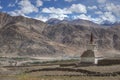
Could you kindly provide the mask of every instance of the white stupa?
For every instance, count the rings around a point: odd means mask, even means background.
[[[87,50],[83,52],[82,56],[81,54],[81,58],[80,62],[83,63],[97,64],[97,59],[96,58],[98,57],[99,53],[97,50],[97,44],[95,44],[93,38],[93,34],[91,32],[90,41],[86,47],[87,47]]]

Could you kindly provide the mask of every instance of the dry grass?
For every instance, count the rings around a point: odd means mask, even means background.
[[[0,80],[120,80],[120,76],[106,76],[102,77],[88,76],[82,76],[83,74],[82,74],[78,72],[72,72],[58,71],[37,71],[38,72],[27,73],[29,74],[25,74],[21,73],[23,74],[19,74],[9,75],[10,74],[6,75],[0,75]],[[111,66],[96,66],[82,67],[77,67],[80,68],[93,71],[109,72],[114,71],[119,71],[120,67],[119,67],[120,65],[115,65]],[[76,75],[74,74],[78,75],[80,74],[81,76],[72,76],[72,75]],[[47,66],[42,66],[41,68],[44,68]],[[32,67],[28,68],[30,67],[26,67],[29,69],[32,69]],[[41,66],[37,67],[39,66],[36,67],[39,68],[40,68],[40,67]],[[49,75],[50,76],[45,76],[45,75]],[[64,75],[68,75],[69,76],[64,76]],[[23,68],[20,70],[24,70]],[[35,67],[34,68],[35,70]]]
[[[112,77],[114,76],[106,77],[97,77],[83,76],[34,76],[27,74],[21,74],[21,75],[7,76],[0,76],[0,80],[120,80],[120,76]],[[36,72],[36,74],[37,74],[37,73]]]
[[[68,76],[46,76],[40,74],[46,74],[47,72],[48,75],[51,74],[74,74],[69,72],[67,73],[68,72],[63,72],[57,71],[59,72],[49,71],[51,72],[47,71],[45,72],[35,72],[27,74],[23,74],[13,75],[0,75],[0,80],[120,80],[120,76],[106,76],[102,77],[88,76],[70,76],[70,75]]]
[[[83,69],[91,71],[104,73],[109,72],[109,73],[112,72],[116,72],[120,71],[120,65],[113,65],[109,66],[94,66],[82,67],[78,67],[79,69]]]
[[[20,80],[120,80],[120,76],[112,77],[113,76],[107,77],[97,77],[83,76],[34,76],[36,77],[29,75],[22,75],[17,78]]]
[[[83,73],[77,72],[72,72],[68,71],[70,72],[66,71],[41,71],[39,72],[35,72],[29,73],[29,75],[34,76],[46,76],[44,75],[48,76],[46,75],[53,76],[62,76],[66,75],[70,76],[74,75],[78,76],[76,75],[85,75]]]
[[[86,76],[83,74],[79,72],[62,71],[39,71],[28,73],[26,74],[22,72],[26,71],[37,70],[47,68],[53,68],[58,67],[60,66],[56,65],[55,64],[63,64],[63,61],[57,62],[58,61],[54,62],[54,64],[54,66],[53,63],[50,65],[46,64],[39,66],[41,65],[36,66],[22,67],[5,67],[0,69],[1,70],[0,73],[0,80],[120,80],[120,76],[103,76],[105,77],[98,76],[100,77],[94,76]],[[63,68],[82,69],[90,71],[105,73],[117,72],[120,71],[120,65],[113,65],[109,66],[93,66],[79,67],[71,66],[61,67]],[[74,61],[64,61],[64,63],[72,63],[70,62],[74,63]],[[4,74],[5,73],[7,72],[7,76],[6,74],[1,75],[1,74],[2,70]],[[20,70],[20,73],[18,74],[12,74],[10,73],[15,73],[19,72]],[[79,75],[81,76],[78,76]]]

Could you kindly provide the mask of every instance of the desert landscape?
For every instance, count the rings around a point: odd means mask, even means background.
[[[89,42],[91,29],[94,36],[94,40],[98,39],[98,50],[102,56],[112,59],[113,58],[117,58],[118,60],[120,55],[119,50],[119,24],[118,26],[106,28],[102,27],[98,27],[98,26],[102,26],[89,21],[81,20],[86,23],[84,24],[86,25],[75,25],[68,22],[67,23],[61,22],[57,24],[51,25],[48,24],[34,19],[28,18],[21,16],[16,16],[14,17],[9,15],[5,13],[0,13],[1,24],[0,35],[0,53],[0,65],[1,63],[0,72],[0,79],[3,80],[56,80],[84,80],[82,79],[88,80],[92,79],[93,80],[119,80],[120,78],[120,74],[119,70],[120,65],[118,64],[112,65],[115,63],[108,65],[100,65],[102,66],[87,64],[80,64],[80,57],[81,55],[86,49],[87,42]],[[89,24],[90,23],[95,26],[90,28]],[[72,37],[76,35],[76,38]],[[104,35],[102,34],[103,32],[104,30]],[[38,27],[36,26],[41,25]],[[88,23],[88,25],[85,24]]]
[[[9,0],[0,0],[0,80],[120,80],[120,4],[119,0],[88,0],[84,1],[80,0],[13,0],[7,1]]]

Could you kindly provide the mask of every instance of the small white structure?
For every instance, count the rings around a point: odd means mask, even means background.
[[[93,34],[91,33],[90,43],[87,45],[87,50],[83,52],[83,55],[82,53],[80,63],[85,63],[89,64],[87,63],[92,64],[98,64],[98,59],[101,59],[98,57],[99,53],[97,50],[97,43],[96,45],[93,41]]]

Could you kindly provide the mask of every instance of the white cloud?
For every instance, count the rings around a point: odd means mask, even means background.
[[[105,3],[107,1],[105,0],[98,0],[98,3]]]
[[[56,18],[62,20],[65,18],[69,17],[68,16],[63,14],[60,15],[56,14],[50,14],[49,16],[49,20],[51,18]]]
[[[14,10],[16,11],[12,11],[8,12],[9,14],[13,16],[17,16],[20,15],[24,16],[26,15],[19,10]]]
[[[73,12],[78,13],[87,13],[86,6],[85,6],[81,4],[72,4],[72,6],[68,8],[62,8],[64,9],[52,7],[47,8],[43,8],[42,11],[43,13],[47,13],[58,14],[72,14]]]
[[[71,2],[76,0],[64,0],[67,2]]]
[[[18,3],[18,0],[15,0],[15,4]]]
[[[76,13],[87,13],[86,6],[82,4],[72,4],[72,5],[69,10]]]
[[[108,5],[107,3],[105,9],[109,11],[110,12],[114,13],[116,16],[120,16],[120,5],[116,5],[112,3],[108,3]]]
[[[89,7],[87,8],[92,10],[97,9],[97,6],[87,6]]]
[[[46,21],[52,18],[56,18],[60,20],[64,20],[62,19],[69,17],[67,15],[61,14],[49,14],[48,16],[38,15],[35,17],[37,19],[45,22]]]
[[[48,20],[50,18],[47,16],[38,15],[34,18],[40,20],[44,22]]]
[[[60,8],[48,7],[50,8],[43,8],[42,11],[43,13],[47,13],[58,14],[71,14],[71,10],[70,12],[67,8],[62,9]]]
[[[1,9],[4,7],[0,6],[0,10]]]
[[[104,21],[100,18],[91,18],[92,21],[96,23],[100,24]]]
[[[18,14],[14,11],[10,11],[9,14],[11,14],[13,16],[17,16]]]
[[[104,13],[100,11],[98,12],[99,16],[96,18],[91,18],[93,22],[99,23],[99,24],[105,21],[108,21],[112,23],[116,22],[116,17],[110,12],[104,12]]]
[[[20,12],[21,11],[23,13],[28,14],[34,12],[38,12],[38,9],[32,4],[31,3],[29,0],[23,0],[19,2],[19,4],[21,8]]]
[[[91,16],[87,16],[84,14],[79,15],[73,16],[73,19],[82,19],[87,20],[91,20]]]
[[[18,4],[20,8],[19,10],[15,10],[10,12],[9,13],[14,16],[21,15],[29,14],[30,13],[34,12],[38,12],[38,8],[33,5],[29,0],[21,0]]]
[[[108,21],[114,23],[115,21],[119,21],[120,19],[120,7],[119,3],[114,3],[114,1],[112,2],[108,0],[97,0],[102,2],[100,3],[104,3],[102,4],[98,5],[100,10],[102,11],[96,11],[95,14],[98,14],[100,19],[103,21]]]
[[[11,3],[7,6],[10,7],[14,7],[15,5],[16,4],[11,4]]]
[[[103,19],[99,17],[98,18],[94,18],[89,15],[82,14],[80,15],[75,15],[74,14],[73,19],[80,19],[92,21],[99,24],[103,22]]]
[[[104,13],[101,11],[97,11],[94,13],[99,15]]]
[[[36,6],[39,7],[43,5],[43,2],[41,0],[37,0],[36,2]]]
[[[0,9],[2,9],[3,8],[0,4]],[[1,4],[1,0],[0,2]]]
[[[105,12],[104,14],[99,17],[104,21],[109,21],[113,23],[116,22],[116,17],[110,12]]]
[[[52,1],[50,0],[43,0],[46,1]]]
[[[15,3],[10,3],[9,2],[8,7],[15,7],[15,6],[18,2],[18,0],[15,0]]]
[[[55,18],[62,20],[66,18],[70,18],[68,17],[70,16],[66,15],[54,14],[50,14],[47,16],[38,15],[37,14],[36,19],[44,21],[44,22],[48,20],[48,19]],[[102,18],[92,18],[89,14],[88,16],[84,14],[80,14],[82,15],[75,15],[71,18],[76,19],[82,19],[92,21],[96,23],[100,23],[99,24],[104,21],[103,20]]]
[[[60,8],[51,7],[47,8],[43,8],[41,12],[44,13],[46,13],[50,16],[45,17],[41,16],[39,16],[39,20],[40,19],[44,21],[47,21],[45,20],[52,18],[56,18],[62,20],[65,18],[68,18],[69,17],[68,14],[77,13],[87,13],[86,6],[85,6],[81,4],[73,4],[68,8],[62,8],[64,9]]]

